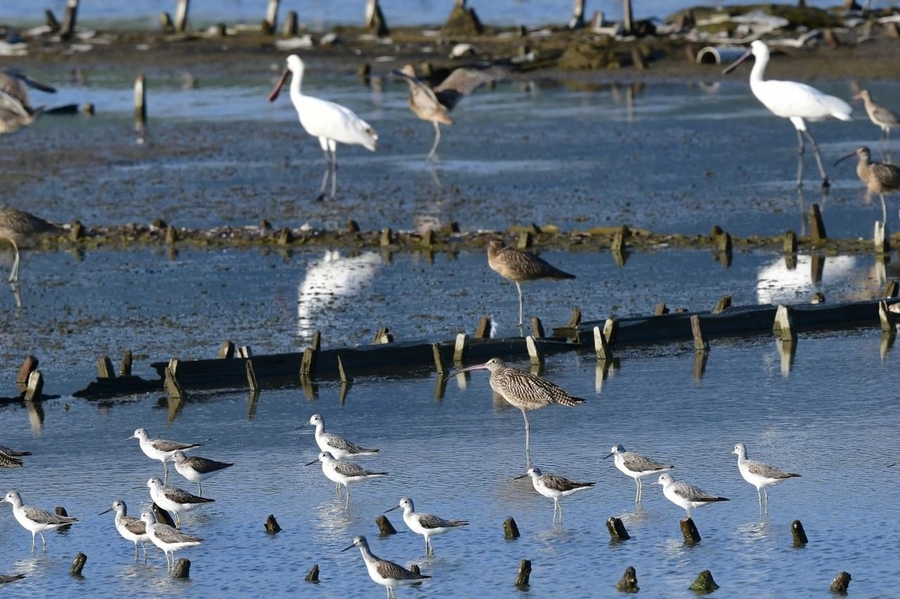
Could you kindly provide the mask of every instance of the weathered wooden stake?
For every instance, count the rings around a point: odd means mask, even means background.
[[[76,25],[79,0],[68,0],[66,9],[62,25],[60,29],[60,37],[65,40],[70,39],[74,33]]]
[[[622,231],[616,231],[614,235],[613,240],[611,244],[611,252],[616,253],[621,253],[624,251],[625,243],[625,236]]]
[[[70,574],[77,577],[82,577],[82,571],[85,565],[87,560],[87,556],[83,553],[79,552],[75,557],[71,565],[70,570]]]
[[[579,29],[585,27],[585,22],[584,17],[586,0],[574,0],[573,7],[573,14],[568,24],[568,29]]]
[[[630,540],[630,536],[624,526],[620,518],[612,517],[605,521],[612,541]]]
[[[793,539],[793,543],[794,547],[801,547],[807,544],[808,540],[802,523],[798,520],[794,520],[791,524],[791,531]]]
[[[654,315],[657,316],[663,315],[669,313],[669,309],[664,302],[659,302],[654,310]]]
[[[301,360],[300,373],[301,377],[309,378],[310,375],[314,367],[316,351],[311,348],[305,348]]]
[[[896,280],[892,280],[887,283],[884,291],[882,297],[888,299],[897,297],[900,290],[900,286]]]
[[[491,319],[487,316],[483,316],[480,320],[478,325],[476,329],[475,336],[476,339],[485,339],[490,338],[491,326]]]
[[[795,340],[796,336],[793,330],[793,323],[790,306],[780,305],[777,307],[775,319],[773,326],[773,332],[781,339],[785,341],[792,342]]]
[[[298,17],[297,12],[292,10],[288,12],[287,16],[282,29],[282,35],[286,37],[293,37],[297,35],[298,29]]]
[[[131,376],[132,374],[133,355],[130,350],[126,350],[120,363],[118,374],[123,377]]]
[[[529,585],[529,581],[532,568],[530,560],[522,560],[520,564],[515,582],[515,586],[520,587],[526,587]]]
[[[24,401],[31,401],[42,398],[43,378],[41,372],[38,370],[34,370],[29,374],[24,397]]]
[[[594,348],[597,356],[598,361],[611,362],[613,357],[605,335],[600,330],[599,326],[595,326],[593,329]]]
[[[97,359],[98,378],[115,378],[115,373],[111,359],[107,356],[103,356]]]
[[[383,246],[387,246],[391,245],[392,241],[392,230],[389,228],[385,228],[381,230],[380,245]]]
[[[690,321],[692,332],[695,352],[705,352],[709,351],[709,344],[704,338],[701,327],[699,315],[695,314],[690,317]]]
[[[851,575],[847,572],[842,571],[835,577],[830,586],[830,591],[837,593],[846,594],[851,580]]]
[[[531,321],[532,335],[535,339],[544,338],[545,334],[543,326],[540,318],[536,317],[532,317]]]
[[[455,364],[461,364],[465,357],[467,338],[465,333],[459,333],[456,338],[454,348],[453,360]]]
[[[321,351],[321,331],[315,331],[310,346],[314,351]]]
[[[792,230],[788,230],[785,234],[784,238],[783,249],[783,254],[796,254],[798,251],[798,241],[796,233]]]
[[[606,340],[607,345],[611,347],[615,345],[618,331],[618,320],[614,318],[607,318],[604,323],[603,334]]]
[[[340,356],[337,356],[338,368],[340,379],[345,384],[350,382],[350,379],[345,370]]]
[[[534,337],[532,336],[526,336],[526,346],[529,356],[531,365],[540,366],[544,364],[544,358],[538,347]]]
[[[143,129],[147,120],[146,95],[146,80],[142,72],[136,78],[134,84],[134,111],[135,125],[136,129]]]
[[[580,324],[582,319],[582,314],[580,308],[575,307],[566,326],[573,329],[577,328]]]
[[[276,534],[282,530],[274,515],[270,514],[267,518],[265,522],[265,527],[266,533],[272,535]]]
[[[375,522],[379,529],[381,536],[388,536],[396,534],[397,532],[393,525],[385,515],[381,515],[376,518]]]
[[[231,341],[226,341],[221,344],[217,354],[217,358],[222,359],[230,359],[234,357],[235,351],[235,343]]]
[[[416,575],[420,575],[422,573],[418,564],[412,564],[408,569]]]
[[[85,238],[86,234],[85,228],[79,220],[74,220],[71,224],[70,234],[69,237],[71,241],[78,241]]]
[[[265,33],[272,34],[276,31],[277,25],[277,16],[280,0],[268,0],[266,15],[263,25]]]
[[[393,342],[393,336],[387,327],[380,327],[376,333],[373,339],[373,344],[377,345],[380,344],[387,344]]]
[[[624,20],[623,27],[625,35],[631,35],[633,32],[633,16],[631,0],[623,0],[623,6]]]
[[[714,580],[710,570],[703,570],[697,577],[691,585],[689,589],[702,594],[710,593],[719,588],[719,585]]]
[[[260,388],[258,384],[253,364],[251,359],[247,359],[245,364],[246,366],[246,370],[248,385],[252,391],[258,391]]]
[[[718,302],[713,310],[713,313],[720,313],[725,311],[731,307],[732,303],[732,297],[729,295],[724,295]]]
[[[890,311],[886,301],[882,300],[879,303],[878,308],[881,330],[882,332],[889,333],[895,331],[895,320],[894,313]]]
[[[385,19],[378,0],[367,0],[365,16],[364,27],[374,34],[378,37],[384,37],[388,36],[390,32]]]
[[[432,346],[433,357],[434,357],[436,371],[439,376],[439,378],[443,378],[443,375],[446,371],[443,361],[441,353],[440,346],[438,343],[433,343]]]
[[[49,28],[51,33],[56,33],[60,31],[60,24],[51,10],[47,9],[45,12],[45,19],[47,27]]]
[[[512,540],[516,539],[520,537],[520,533],[516,522],[513,517],[508,517],[503,523],[504,537],[508,540]]]
[[[709,352],[705,350],[701,351],[695,351],[693,366],[693,379],[696,383],[701,381],[705,372],[706,365],[708,360]]]
[[[319,583],[319,568],[318,564],[314,564],[309,573],[305,576],[305,581],[315,583]]]
[[[531,232],[527,231],[522,231],[519,235],[516,246],[520,250],[526,250],[531,248],[533,244],[533,237]]]
[[[170,360],[170,361],[165,370],[165,387],[170,398],[183,398],[184,394],[183,390],[179,382],[178,382],[176,374],[178,361],[176,357]]]
[[[636,574],[636,569],[632,566],[628,566],[620,581],[616,585],[616,589],[621,592],[628,593],[637,593],[639,590]]]
[[[172,518],[168,511],[164,510],[154,502],[152,502],[152,509],[158,522],[170,526],[175,527],[175,523]]]
[[[191,564],[190,560],[184,558],[180,558],[175,562],[172,573],[173,578],[180,579],[185,579],[189,578],[190,574],[190,568]]]
[[[700,534],[692,518],[685,518],[680,521],[680,526],[683,536],[685,544],[692,545],[700,542],[701,538]]]
[[[827,239],[825,228],[819,205],[814,203],[810,206],[808,216],[809,222],[810,236],[813,242],[823,241]]]
[[[284,227],[279,230],[276,239],[277,244],[283,246],[291,245],[293,243],[294,239],[291,229],[287,227]]]
[[[181,33],[185,32],[187,28],[187,24],[189,5],[189,0],[177,0],[176,7],[176,13],[174,25],[176,32]]]
[[[37,369],[39,362],[35,356],[31,355],[27,355],[17,375],[15,383],[20,392],[24,393],[27,388],[28,380],[30,373]]]
[[[241,358],[248,359],[252,357],[252,346],[239,346],[236,350],[235,355],[237,358]]]
[[[876,221],[874,227],[874,238],[875,254],[889,254],[891,250],[890,243],[890,234],[886,223],[882,223],[881,221]]]

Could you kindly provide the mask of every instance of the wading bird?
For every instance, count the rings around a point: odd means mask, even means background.
[[[869,148],[863,146],[835,162],[835,166],[844,160],[857,156],[858,160],[856,171],[859,178],[866,186],[869,193],[877,193],[881,199],[883,214],[882,222],[886,222],[887,214],[884,193],[891,193],[900,190],[900,168],[890,164],[872,162]]]
[[[663,492],[665,497],[678,506],[686,510],[687,518],[691,517],[692,509],[704,506],[714,502],[728,501],[727,498],[711,495],[692,485],[682,482],[676,482],[669,472],[664,472],[659,478],[657,483],[663,487]]]
[[[151,439],[148,432],[143,428],[138,428],[127,440],[137,437],[141,449],[146,456],[152,459],[161,461],[164,467],[164,482],[167,482],[167,462],[172,460],[176,451],[187,451],[203,445],[198,443],[183,443],[159,438]]]
[[[227,463],[197,456],[186,456],[183,451],[179,450],[173,453],[173,459],[176,471],[181,475],[188,480],[198,484],[198,495],[202,497],[202,481],[234,465],[233,463]]]
[[[350,493],[349,490],[349,484],[375,478],[386,476],[388,472],[379,472],[369,471],[353,463],[343,461],[335,460],[331,453],[327,452],[321,452],[316,459],[304,465],[307,466],[314,464],[319,460],[322,464],[322,469],[323,473],[329,480],[333,481],[338,492],[340,492],[340,486],[343,486],[346,491],[346,501],[345,505],[349,506]]]
[[[822,189],[827,189],[830,184],[824,168],[816,141],[808,130],[805,121],[819,121],[831,117],[844,121],[851,121],[852,107],[842,99],[828,95],[808,85],[792,81],[764,80],[763,75],[770,57],[769,47],[763,42],[756,39],[745,54],[725,69],[722,74],[730,72],[751,55],[756,59],[750,75],[751,91],[764,106],[777,116],[789,119],[797,131],[799,151],[797,182],[798,187],[802,186],[802,157],[805,149],[803,136],[806,136],[812,145],[822,180]]]
[[[58,515],[32,506],[23,505],[20,494],[13,490],[8,492],[2,501],[12,504],[14,517],[20,525],[32,534],[32,554],[35,548],[35,536],[39,533],[42,538],[43,547],[46,548],[46,541],[42,532],[52,530],[77,522],[77,518]]]
[[[635,480],[637,488],[635,501],[640,503],[642,495],[642,478],[649,475],[658,474],[673,469],[675,466],[662,464],[644,456],[633,452],[626,451],[622,445],[617,445],[611,448],[611,452],[603,458],[614,457],[614,463],[617,469]]]
[[[320,414],[313,414],[307,424],[316,427],[315,434],[315,439],[319,447],[321,452],[328,452],[337,460],[342,460],[351,457],[376,455],[380,450],[376,448],[367,448],[361,447],[341,437],[324,431],[324,420]]]
[[[200,497],[179,488],[165,484],[155,477],[148,480],[147,485],[152,501],[157,504],[160,508],[174,513],[177,527],[181,526],[180,512],[190,510],[204,503],[214,502],[214,499]]]
[[[291,75],[290,97],[297,111],[301,125],[311,135],[318,138],[326,160],[326,167],[319,195],[316,200],[324,199],[329,173],[332,177],[332,182],[330,199],[334,200],[336,196],[336,180],[338,167],[336,155],[336,144],[360,145],[371,151],[375,151],[378,137],[375,130],[348,108],[335,103],[302,94],[301,87],[305,66],[302,60],[296,54],[287,57],[287,67],[269,96],[270,103],[276,100],[287,78]]]
[[[118,500],[112,504],[112,507],[100,513],[99,515],[105,514],[111,511],[115,511],[115,526],[120,535],[125,539],[134,543],[134,558],[136,562],[138,558],[138,543],[143,548],[144,558],[146,561],[147,555],[145,543],[150,540],[146,530],[146,524],[139,519],[127,515],[127,507],[124,501]]]
[[[540,494],[546,497],[553,499],[554,503],[553,522],[555,522],[557,513],[559,514],[559,522],[562,523],[562,508],[558,498],[567,496],[582,490],[590,488],[594,486],[595,482],[575,482],[564,477],[553,474],[543,474],[539,468],[535,467],[530,467],[526,473],[516,478],[517,480],[530,476],[535,490]]]
[[[761,489],[765,492],[765,500],[766,510],[768,507],[768,486],[772,486],[791,478],[800,477],[800,474],[787,473],[763,463],[747,459],[746,446],[742,443],[737,443],[732,453],[738,455],[738,468],[743,479],[757,488],[760,509],[763,508]]]
[[[879,142],[886,138],[889,143],[890,139],[890,130],[895,127],[900,127],[900,115],[893,111],[885,107],[875,103],[872,99],[869,91],[863,89],[853,96],[853,99],[861,99],[864,103],[865,109],[870,119],[870,121],[881,129],[881,134]]]
[[[43,112],[43,108],[32,108],[29,102],[27,88],[31,87],[49,93],[56,93],[55,88],[31,79],[24,75],[13,71],[0,71],[0,134],[12,133],[31,124]]]
[[[360,549],[370,577],[374,582],[385,587],[388,599],[395,599],[396,597],[393,589],[399,586],[407,586],[423,582],[432,577],[413,572],[393,562],[379,558],[371,552],[365,536],[356,536],[351,545],[343,549],[342,552],[356,547]]]
[[[433,123],[435,131],[435,141],[426,159],[433,159],[441,138],[440,125],[453,126],[454,122],[449,113],[464,97],[470,94],[483,84],[506,77],[510,72],[510,68],[494,65],[456,68],[438,85],[432,89],[417,77],[413,65],[405,65],[402,69],[391,71],[394,77],[405,80],[409,87],[409,108],[419,119]]]
[[[467,526],[470,522],[463,520],[448,520],[422,512],[416,512],[414,504],[412,499],[404,497],[399,500],[398,506],[388,509],[385,513],[398,509],[403,509],[403,519],[406,524],[413,532],[424,536],[426,545],[426,555],[433,555],[434,551],[430,540],[432,536],[442,535],[458,527]]]
[[[165,553],[168,570],[174,566],[174,553],[179,550],[198,545],[202,542],[202,539],[188,535],[170,526],[157,522],[155,517],[150,511],[144,511],[141,515],[141,520],[144,524],[150,541]]]
[[[20,259],[19,246],[25,247],[33,244],[35,236],[43,234],[60,233],[64,231],[63,227],[59,226],[27,212],[8,208],[0,209],[0,239],[7,240],[14,248],[14,262],[7,282],[18,283]]]

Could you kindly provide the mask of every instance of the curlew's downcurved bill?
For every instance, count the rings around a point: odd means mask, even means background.
[[[616,445],[611,448],[611,452],[603,458],[614,457],[614,466],[623,473],[635,480],[637,488],[635,501],[640,503],[642,496],[642,478],[651,475],[660,474],[674,468],[674,466],[663,464],[639,454],[628,451],[621,445]]]
[[[768,492],[767,487],[772,486],[791,478],[795,478],[801,476],[798,474],[788,473],[766,464],[748,459],[745,445],[742,442],[735,445],[732,453],[738,455],[738,466],[740,473],[744,480],[756,487],[760,506],[762,508],[762,500],[761,488],[765,493],[765,498],[766,506],[768,506]]]
[[[366,122],[349,109],[341,105],[302,94],[301,88],[305,67],[304,62],[296,54],[287,57],[287,67],[268,98],[271,103],[276,100],[287,78],[291,76],[290,96],[298,115],[301,124],[308,134],[318,138],[326,160],[326,167],[319,195],[316,200],[324,199],[329,174],[331,174],[332,182],[330,199],[334,200],[336,196],[337,161],[336,154],[337,143],[352,145],[358,145],[375,152],[378,138],[376,131]]]
[[[379,558],[371,552],[365,536],[356,536],[351,545],[341,550],[346,551],[359,546],[370,577],[376,583],[386,588],[388,599],[395,599],[394,588],[416,584],[431,578],[430,576],[413,572],[393,562]]]
[[[886,202],[883,194],[900,191],[900,168],[891,164],[872,162],[869,148],[863,146],[836,161],[835,165],[854,156],[858,157],[858,161],[856,171],[859,178],[866,186],[869,193],[878,193],[882,204],[883,218],[882,222],[886,222],[887,217]]]
[[[659,478],[657,483],[663,487],[663,492],[665,497],[678,506],[686,510],[687,516],[690,519],[693,509],[704,506],[715,502],[728,501],[727,498],[711,495],[695,486],[682,482],[675,481],[669,472],[664,472]]]
[[[851,121],[852,107],[842,99],[828,95],[808,85],[793,81],[763,80],[764,72],[770,57],[769,48],[764,42],[757,40],[751,43],[750,48],[744,55],[725,69],[722,74],[730,72],[751,55],[756,58],[750,77],[750,86],[753,94],[767,109],[777,116],[789,119],[797,131],[800,159],[798,163],[797,185],[802,187],[802,155],[804,151],[804,134],[812,145],[822,180],[822,189],[827,189],[830,184],[824,168],[817,143],[807,128],[805,120],[818,121],[831,117],[844,121]]]

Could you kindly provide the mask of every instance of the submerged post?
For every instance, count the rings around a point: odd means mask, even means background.
[[[379,529],[381,536],[388,536],[396,534],[397,532],[393,525],[385,515],[380,515],[376,518],[375,522]]]
[[[526,587],[529,585],[529,581],[532,568],[530,560],[522,560],[520,564],[515,582],[515,586],[520,587]]]
[[[186,31],[189,5],[189,0],[177,0],[176,7],[176,13],[174,27],[175,25],[175,31],[179,33]]]
[[[263,22],[263,28],[266,34],[272,34],[276,31],[277,25],[277,16],[280,0],[269,0],[268,2],[265,20]]]
[[[71,565],[70,570],[71,575],[78,577],[82,577],[82,570],[85,565],[87,560],[87,556],[83,553],[79,552],[75,557]]]
[[[623,0],[623,27],[625,35],[629,35],[633,34],[633,16],[631,0]]]
[[[794,520],[791,524],[791,530],[794,547],[801,547],[807,544],[808,540],[802,523],[798,520]]]
[[[846,594],[851,580],[851,575],[847,572],[841,571],[832,582],[830,586],[830,591],[837,593]]]
[[[702,594],[708,594],[719,588],[719,586],[714,580],[710,570],[703,570],[696,578],[689,589]]]
[[[74,33],[77,19],[77,15],[79,0],[68,0],[63,22],[63,23],[60,29],[60,37],[65,40],[70,39]]]
[[[620,581],[616,585],[616,589],[621,592],[630,593],[637,593],[639,590],[636,574],[636,569],[632,566],[628,566]]]
[[[630,537],[621,520],[616,517],[611,517],[605,522],[612,541],[628,540]]]
[[[145,77],[141,72],[136,78],[134,84],[134,109],[135,127],[137,131],[141,131],[145,126],[147,119],[146,98]]]
[[[509,540],[513,540],[519,538],[520,534],[519,530],[515,521],[513,517],[508,517],[503,523],[504,535],[505,539]]]
[[[813,242],[823,241],[827,239],[824,223],[819,206],[818,204],[812,204],[809,209],[809,215],[808,213],[810,234]]]
[[[692,518],[686,518],[680,521],[680,526],[683,536],[685,544],[692,545],[700,542],[701,538],[700,534]]]

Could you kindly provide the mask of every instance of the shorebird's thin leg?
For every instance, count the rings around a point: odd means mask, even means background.
[[[808,130],[803,131],[811,143],[813,148],[819,171],[822,178],[822,188],[827,189],[831,186],[824,168],[817,143],[814,138]]]
[[[320,188],[320,193],[315,199],[316,201],[320,201],[324,199],[329,175],[332,167],[330,154],[326,142],[320,141],[326,162],[326,167]]]
[[[329,144],[331,149],[332,162],[331,165],[332,175],[332,179],[331,194],[330,199],[335,201],[336,195],[336,181],[338,168],[338,164],[336,154],[336,142],[330,140]]]
[[[637,504],[641,501],[642,493],[642,482],[640,477],[638,477],[634,480],[636,480],[637,489],[636,494],[636,498],[635,500]]]
[[[31,550],[33,554],[34,553],[35,547],[35,533],[32,533],[32,546]]]
[[[436,120],[433,124],[435,129],[435,139],[432,147],[427,157],[428,160],[432,160],[435,156],[436,150],[440,141],[441,137],[440,127]]]
[[[521,328],[523,325],[523,296],[521,287],[519,282],[515,282],[516,287],[517,287],[519,303],[519,321],[518,323]]]
[[[797,128],[798,144],[798,156],[797,179],[797,189],[802,188],[803,162],[803,156],[805,152],[805,146],[803,137],[801,131]]]
[[[13,246],[14,252],[14,260],[13,264],[8,280],[8,282],[14,283],[18,282],[20,258],[19,250],[15,241],[9,239],[10,244]]]
[[[167,484],[168,471],[167,468],[167,463],[164,459],[162,462],[163,463],[164,471],[164,484]]]
[[[198,481],[198,496],[201,496],[202,498],[202,481]]]

